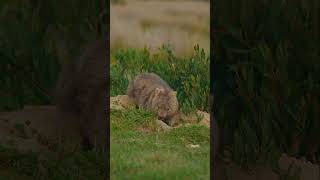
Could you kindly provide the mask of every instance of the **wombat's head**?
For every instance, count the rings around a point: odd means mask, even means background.
[[[161,89],[163,88],[156,88],[155,92],[157,97],[157,103],[156,101],[158,111],[157,112],[160,119],[164,119],[165,120],[169,119],[175,115],[178,111],[179,105],[176,95],[177,95],[176,91]]]

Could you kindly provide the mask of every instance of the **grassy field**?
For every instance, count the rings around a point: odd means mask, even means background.
[[[153,114],[139,110],[130,110],[126,111],[111,111],[111,135],[110,139],[111,145],[111,179],[191,179],[209,179],[209,154],[210,150],[209,135],[209,131],[207,127],[194,125],[180,128],[165,132],[156,130],[155,117]],[[200,148],[191,148],[187,146],[190,144],[199,144]]]

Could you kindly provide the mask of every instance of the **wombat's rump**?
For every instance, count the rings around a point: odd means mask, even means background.
[[[128,88],[127,93],[130,99],[137,105],[147,110],[156,112],[159,118],[163,120],[168,123],[168,119],[169,120],[178,112],[179,106],[178,101],[176,95],[176,91],[173,91],[168,84],[157,75],[153,73],[143,73],[137,76],[136,76],[134,80],[129,84]]]
[[[83,145],[90,149],[96,145],[105,149],[107,140],[107,127],[108,117],[107,113],[108,97],[109,90],[108,85],[109,80],[107,75],[109,70],[108,66],[109,62],[107,57],[109,53],[108,46],[109,42],[107,38],[103,38],[93,42],[93,43],[88,46],[80,58],[75,61],[68,62],[64,67],[58,82],[56,89],[56,106],[61,115],[61,119],[62,127],[65,121],[69,121],[69,117],[76,119],[75,123],[78,124],[80,134],[83,139]]]

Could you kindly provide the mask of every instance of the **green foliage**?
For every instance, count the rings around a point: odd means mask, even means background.
[[[305,155],[309,153],[306,147],[318,147],[320,143],[318,139],[320,130],[319,118],[320,102],[320,67],[319,58],[320,39],[319,16],[320,3],[315,0],[299,1],[301,0],[285,1],[270,0],[262,1],[254,1],[250,0],[234,1],[228,0],[226,1],[216,1],[214,7],[212,38],[213,42],[213,54],[214,60],[213,85],[215,100],[214,111],[220,124],[223,128],[225,145],[230,148],[234,159],[241,164],[247,164],[248,161],[253,162],[263,154],[269,154],[276,151],[285,152],[296,155]],[[319,158],[319,147],[317,153]]]
[[[111,65],[110,69],[111,87],[111,96],[122,94],[126,94],[127,87],[130,80],[140,73],[145,72],[153,72],[157,74],[167,82],[173,89],[177,91],[178,100],[182,107],[182,110],[186,111],[194,110],[195,108],[209,112],[209,84],[210,86],[209,57],[205,54],[204,50],[199,48],[199,46],[195,46],[193,55],[189,58],[179,58],[174,55],[170,47],[166,45],[160,49],[158,53],[151,55],[148,49],[138,50],[133,49],[119,50],[111,54]]]
[[[108,8],[105,1],[89,1],[80,0],[63,1],[49,0],[44,2],[38,0],[30,1],[6,0],[0,2],[0,20],[1,24],[0,37],[0,110],[8,110],[20,108],[25,104],[45,104],[50,103],[52,91],[57,78],[57,75],[60,70],[59,61],[63,62],[75,57],[81,50],[83,44],[89,40],[107,31]]]

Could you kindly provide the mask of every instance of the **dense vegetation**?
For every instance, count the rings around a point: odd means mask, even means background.
[[[307,0],[279,1],[275,0],[257,1],[248,0],[236,1],[228,0],[224,1],[214,1],[212,21],[212,39],[214,107],[215,114],[223,130],[225,148],[231,152],[231,158],[244,166],[262,159],[274,153],[285,152],[295,156],[308,156],[310,160],[319,161],[320,110],[320,61],[319,57],[320,37],[320,3],[316,0]]]

